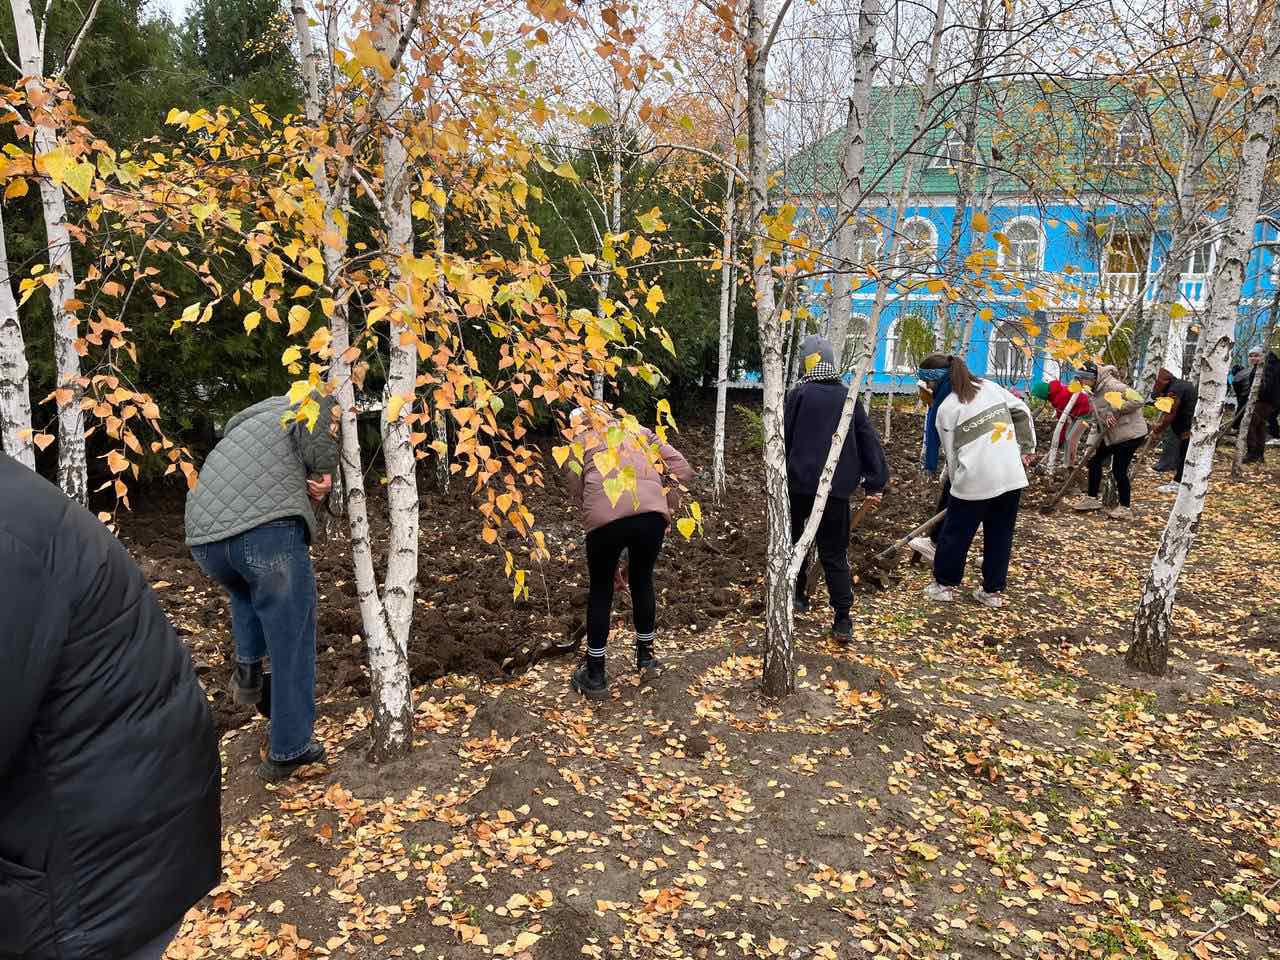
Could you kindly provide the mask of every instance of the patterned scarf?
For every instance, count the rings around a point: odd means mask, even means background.
[[[831,381],[839,381],[839,374],[834,365],[825,361],[819,361],[809,372],[800,379],[800,383],[805,383]]]

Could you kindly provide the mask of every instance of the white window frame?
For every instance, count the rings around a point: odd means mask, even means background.
[[[865,314],[854,312],[850,315],[849,327],[846,335],[845,356],[850,358],[851,362],[856,364],[861,356],[862,338],[864,338],[870,326],[870,317]],[[872,358],[874,362],[874,353]]]
[[[855,222],[852,257],[853,263],[858,265],[875,264],[880,260],[883,250],[883,226],[877,222],[869,220]],[[871,255],[867,256],[868,250],[872,250]]]
[[[960,161],[964,160],[965,150],[965,138],[961,131],[953,128],[946,135],[936,148],[936,153],[929,159],[928,169],[954,169]]]
[[[1010,218],[1003,226],[1002,231],[1010,243],[1008,247],[1002,244],[998,244],[998,265],[1005,272],[1039,273],[1045,269],[1047,239],[1040,217],[1032,215],[1021,215]],[[1015,242],[1012,233],[1015,227],[1030,225],[1036,230],[1038,245],[1038,255],[1036,264],[1029,270],[1022,266],[1010,263],[1010,254]]]
[[[1189,252],[1184,265],[1183,276],[1188,277],[1209,277],[1213,272],[1216,260],[1218,242],[1214,239],[1210,239],[1198,245]],[[1205,270],[1194,269],[1197,254],[1203,250],[1207,251]]]
[[[904,220],[895,239],[895,249],[894,260],[896,265],[905,267],[913,262],[907,255],[907,249],[909,245],[907,238],[909,229],[919,224],[924,225],[929,235],[929,252],[927,258],[930,268],[935,264],[938,256],[938,247],[939,237],[937,227],[929,218],[918,215]]]
[[[896,353],[899,342],[898,331],[899,322],[905,314],[899,312],[885,330],[885,361],[883,374],[898,376],[913,372],[916,368],[909,362],[902,364],[896,363]]]
[[[988,345],[987,374],[993,377],[997,377],[1013,382],[1030,377],[1033,369],[1033,357],[1012,341],[1014,336],[1005,331],[1005,324],[998,319],[992,320]],[[1005,343],[1011,356],[1016,352],[1018,358],[1016,364],[1019,373],[1024,375],[1009,377],[1007,371],[1002,369],[994,362],[997,346]],[[1025,364],[1026,370],[1021,370]]]

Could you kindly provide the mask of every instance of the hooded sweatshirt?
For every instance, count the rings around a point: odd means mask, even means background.
[[[1143,413],[1143,400],[1124,396],[1132,389],[1120,379],[1118,368],[1111,365],[1103,365],[1098,368],[1098,375],[1093,391],[1094,401],[1100,414],[1111,413],[1115,418],[1114,426],[1104,431],[1103,439],[1106,444],[1113,445],[1146,436],[1148,429]],[[1119,393],[1124,400],[1118,409],[1106,399],[1107,393]]]
[[[1025,403],[992,380],[978,381],[974,399],[964,404],[954,391],[940,404],[936,414],[936,424],[945,454],[952,496],[962,500],[987,500],[1027,486],[1028,482],[1021,459],[1022,454],[1035,452],[1036,441],[1032,415]]]
[[[1059,381],[1055,380],[1048,384],[1049,400],[1056,412],[1060,414],[1073,401],[1070,416],[1075,417],[1087,416],[1092,411],[1089,396],[1081,390],[1073,394],[1068,387]]]

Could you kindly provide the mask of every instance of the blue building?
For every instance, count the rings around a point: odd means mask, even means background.
[[[1014,387],[1069,374],[1074,355],[1106,354],[1122,364],[1141,365],[1163,271],[1177,269],[1182,307],[1175,322],[1170,360],[1190,365],[1215,266],[1216,224],[1226,210],[1205,211],[1200,243],[1180,264],[1167,264],[1171,233],[1155,162],[1168,144],[1149,145],[1152,118],[1118,97],[1096,96],[1082,109],[1078,89],[1072,92],[1073,120],[1064,124],[1065,108],[1044,106],[1056,94],[1035,83],[1005,89],[998,109],[970,112],[957,107],[958,121],[910,143],[919,94],[914,87],[878,88],[873,93],[864,182],[876,185],[855,222],[854,262],[864,266],[852,280],[853,337],[864,331],[882,283],[884,303],[875,339],[872,390],[910,390],[921,350],[955,342],[967,315],[974,316],[967,362],[974,371]],[[789,160],[782,173],[784,190],[812,238],[831,235],[843,131],[838,129]],[[1248,264],[1237,332],[1238,355],[1259,340],[1277,281],[1276,255],[1258,246]],[[803,299],[821,330],[829,322],[830,283],[820,278],[808,283]],[[977,116],[976,163],[965,160],[964,115]],[[913,168],[908,202],[900,219],[895,212],[906,167]],[[1262,221],[1255,230],[1258,241],[1277,239],[1277,228]],[[958,199],[967,189],[970,199],[957,223]]]

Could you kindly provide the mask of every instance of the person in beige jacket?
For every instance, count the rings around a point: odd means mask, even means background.
[[[1099,497],[1106,460],[1110,457],[1119,501],[1119,505],[1108,512],[1107,517],[1120,520],[1132,518],[1130,467],[1149,430],[1143,414],[1144,403],[1140,396],[1121,380],[1117,368],[1110,365],[1097,366],[1089,362],[1079,371],[1077,378],[1092,390],[1093,400],[1094,431],[1101,431],[1100,445],[1088,465],[1088,495],[1074,503],[1074,510],[1081,511],[1099,510],[1103,505]],[[1109,394],[1119,395],[1122,403],[1118,407],[1107,399]]]
[[[693,479],[693,470],[681,452],[646,429],[624,435],[611,451],[604,436],[612,427],[623,428],[615,421],[602,416],[600,424],[587,426],[582,410],[574,410],[570,420],[587,431],[579,437],[585,451],[581,473],[571,469],[568,478],[569,494],[579,505],[585,532],[590,585],[587,610],[587,655],[572,675],[571,688],[592,700],[603,700],[609,695],[605,664],[615,580],[624,552],[628,555],[626,575],[632,598],[636,643],[636,666],[641,673],[655,676],[661,666],[654,655],[656,607],[653,573],[678,495],[678,484],[687,487]],[[634,471],[635,490],[624,490],[612,501],[605,483]],[[656,449],[663,471],[658,470],[650,453]],[[617,458],[616,468],[607,462],[611,455]],[[603,473],[596,456],[605,461]]]

